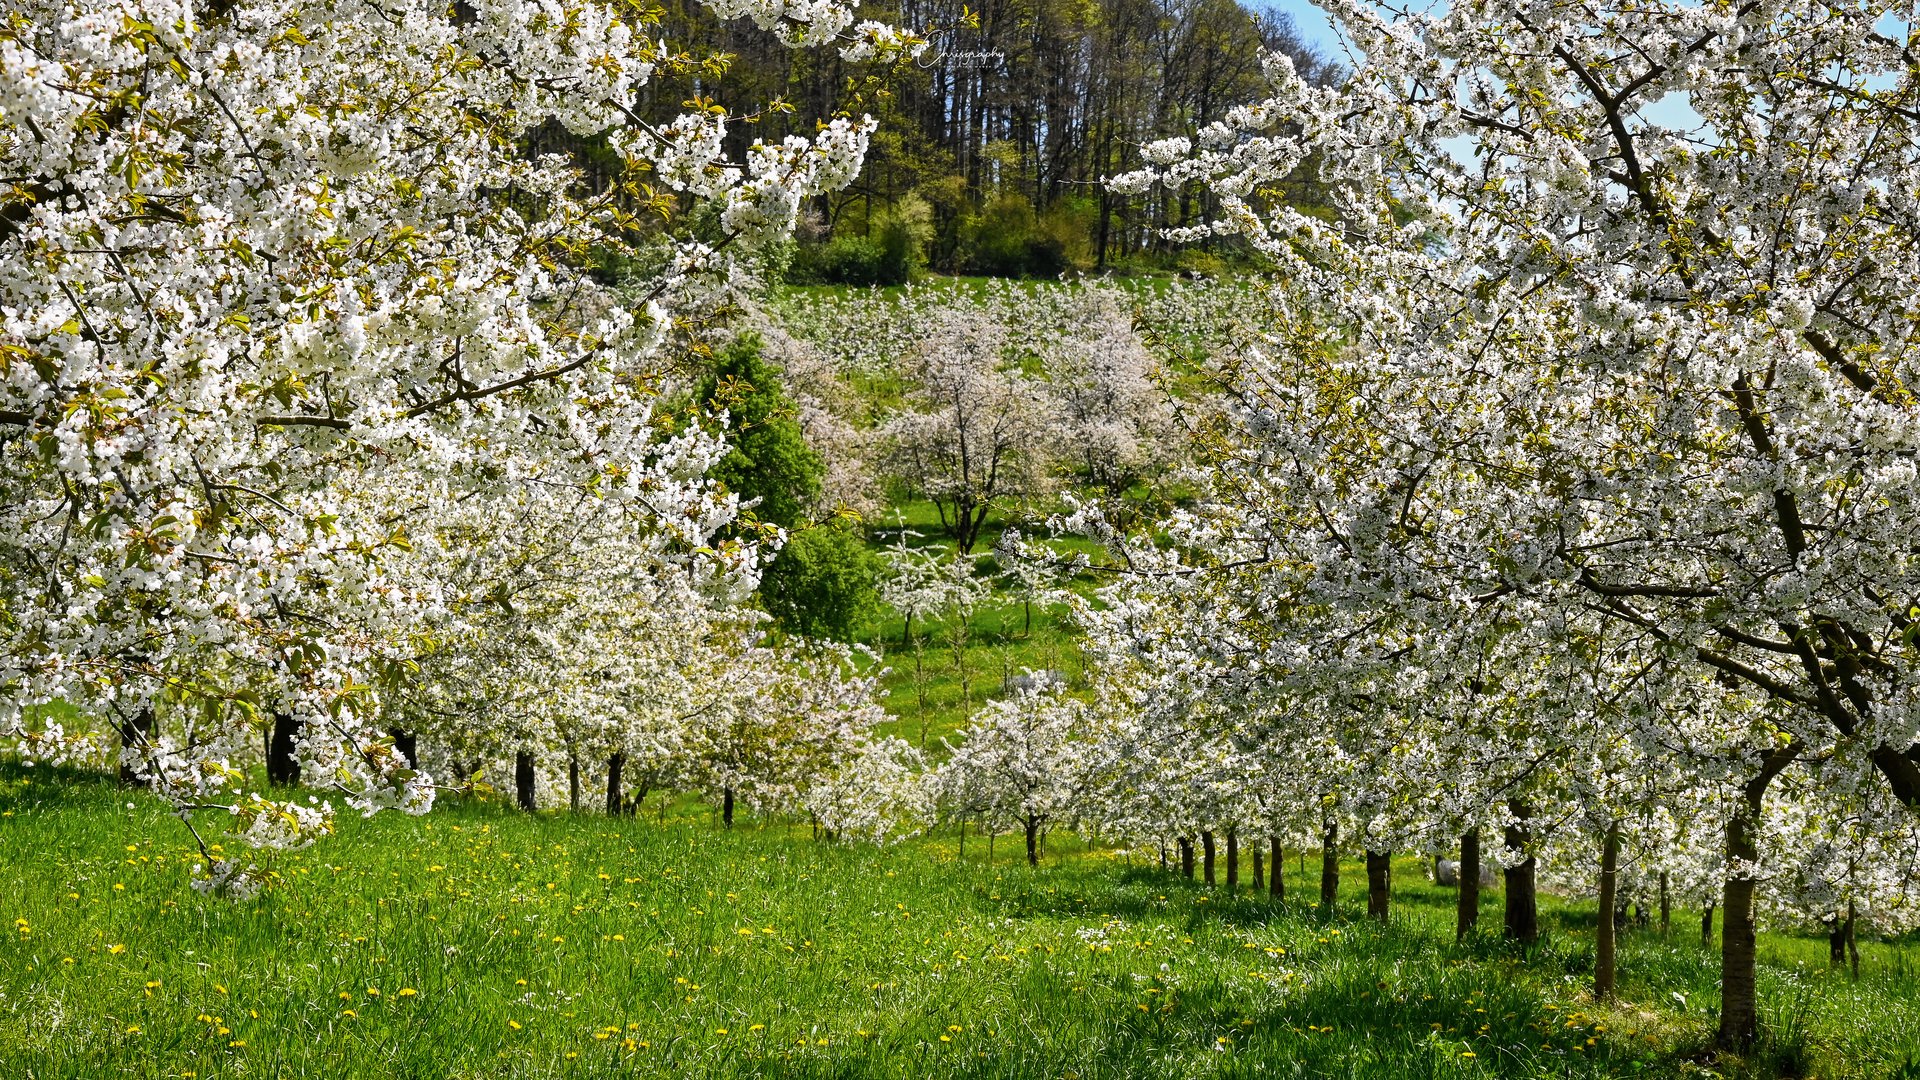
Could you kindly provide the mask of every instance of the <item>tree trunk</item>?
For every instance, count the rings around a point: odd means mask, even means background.
[[[1255,892],[1259,892],[1265,888],[1265,865],[1264,854],[1257,844],[1253,846],[1252,865],[1252,887]]]
[[[417,733],[397,729],[393,729],[389,733],[393,740],[394,748],[402,757],[409,768],[418,768]]]
[[[1827,921],[1827,933],[1829,948],[1829,965],[1831,970],[1838,970],[1846,966],[1847,954],[1846,941],[1852,926],[1852,920],[1837,914]]]
[[[734,817],[734,792],[730,785],[723,788],[723,801],[722,810],[723,826],[728,829],[732,828]]]
[[[1723,885],[1722,902],[1724,913],[1721,938],[1722,1002],[1718,1042],[1725,1048],[1741,1051],[1751,1048],[1758,1035],[1757,997],[1756,936],[1752,909],[1755,880],[1733,870],[1736,859],[1751,862],[1758,857],[1753,821],[1738,813],[1729,822],[1726,833],[1726,847],[1730,871]]]
[[[1330,821],[1326,826],[1323,835],[1320,899],[1323,916],[1330,918],[1334,911],[1339,881],[1338,852],[1337,848],[1338,824]]]
[[[581,787],[578,756],[570,751],[568,766],[569,794],[569,809],[571,813],[578,814],[580,810]]]
[[[1368,848],[1365,853],[1366,867],[1368,879],[1368,916],[1383,923],[1388,921],[1391,890],[1391,854],[1386,851],[1378,851]]]
[[[1711,947],[1713,943],[1714,927],[1715,905],[1710,903],[1704,907],[1701,920],[1701,936],[1702,946]]]
[[[1660,933],[1663,938],[1667,935],[1670,927],[1671,908],[1668,871],[1662,870],[1658,877],[1659,904],[1660,914]]]
[[[1457,900],[1456,938],[1464,939],[1476,930],[1479,915],[1480,869],[1479,830],[1476,826],[1460,836],[1460,859],[1458,869],[1459,890]]]
[[[1594,996],[1597,1001],[1612,1001],[1615,991],[1616,927],[1615,908],[1620,839],[1618,827],[1609,827],[1603,841],[1599,885],[1599,915],[1596,934],[1596,958]]]
[[[278,786],[293,786],[300,782],[301,770],[296,751],[296,740],[300,731],[300,724],[291,713],[274,712],[267,764],[269,783]]]
[[[1027,857],[1030,868],[1037,868],[1039,860],[1038,851],[1038,820],[1030,817],[1025,821],[1025,836]],[[1191,864],[1191,857],[1189,852],[1188,866],[1190,872]]]
[[[623,752],[614,752],[607,760],[606,812],[610,817],[622,814],[625,808],[622,787],[624,756]]]
[[[1178,837],[1182,873],[1185,878],[1192,880],[1195,876],[1195,858],[1193,840],[1189,837]]]
[[[1536,859],[1529,853],[1521,862],[1506,869],[1504,873],[1505,896],[1504,933],[1510,939],[1529,945],[1538,941],[1538,921],[1536,883]],[[1504,841],[1509,851],[1524,852],[1530,842],[1527,807],[1517,800],[1511,800],[1508,807],[1517,820],[1505,828]]]
[[[1269,891],[1274,900],[1284,901],[1285,896],[1284,873],[1284,851],[1281,839],[1277,835],[1270,838],[1270,852],[1271,874],[1269,881]]]
[[[1203,830],[1201,834],[1203,846],[1203,857],[1204,881],[1207,886],[1211,887],[1215,885],[1216,842],[1214,835],[1210,830]]]
[[[1233,829],[1229,829],[1226,835],[1226,884],[1230,893],[1236,892],[1239,880],[1237,831]]]
[[[515,754],[515,781],[518,804],[524,811],[532,811],[536,808],[535,797],[535,776],[534,755],[529,751],[522,750]]]
[[[117,724],[123,750],[130,747],[143,747],[151,741],[155,726],[155,713],[150,705],[142,705],[135,713],[133,719]],[[118,781],[122,787],[142,787],[138,769],[128,764],[123,760],[118,768]],[[294,782],[299,778],[295,767]]]
[[[1721,975],[1722,995],[1718,1041],[1722,1048],[1744,1052],[1752,1047],[1758,1036],[1756,985],[1756,932],[1753,908],[1755,880],[1751,873],[1759,858],[1757,831],[1765,795],[1771,780],[1799,754],[1796,746],[1771,752],[1754,778],[1743,789],[1743,803],[1729,819],[1726,830],[1726,856],[1729,873],[1723,885],[1722,968]]]
[[[1855,902],[1850,898],[1847,911],[1847,924],[1846,944],[1850,962],[1852,978],[1857,981],[1859,977],[1859,954],[1857,946],[1857,923]]]

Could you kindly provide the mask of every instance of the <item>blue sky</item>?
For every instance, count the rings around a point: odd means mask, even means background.
[[[1250,6],[1282,12],[1292,17],[1295,26],[1301,37],[1323,54],[1330,57],[1338,57],[1341,52],[1338,46],[1336,35],[1326,14],[1306,0],[1251,0]]]

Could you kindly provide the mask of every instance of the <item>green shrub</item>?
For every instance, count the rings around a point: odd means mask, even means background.
[[[806,444],[791,401],[786,395],[774,368],[762,358],[763,341],[756,334],[744,334],[716,355],[712,368],[699,385],[697,400],[708,408],[729,411],[725,435],[733,449],[709,473],[744,500],[759,499],[752,512],[759,520],[790,528],[801,520],[819,491],[825,467],[821,457]]]
[[[876,585],[882,570],[879,559],[851,524],[835,522],[818,525],[791,533],[788,542],[764,573],[759,591],[764,606],[784,630],[803,637],[851,641],[880,608]]]
[[[1042,228],[1030,201],[1017,194],[1003,194],[989,201],[980,212],[963,223],[963,237],[972,241],[963,245],[968,272],[993,277],[1057,277],[1070,268],[1065,242]]]

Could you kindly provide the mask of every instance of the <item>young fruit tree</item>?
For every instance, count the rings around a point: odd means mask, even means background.
[[[1197,183],[1220,197],[1220,217],[1191,233],[1239,235],[1271,259],[1288,355],[1241,357],[1221,502],[1241,511],[1238,536],[1276,535],[1299,571],[1283,576],[1294,600],[1403,626],[1407,663],[1448,668],[1446,627],[1498,629],[1511,652],[1605,641],[1637,682],[1677,697],[1723,698],[1691,713],[1623,712],[1618,721],[1654,762],[1678,753],[1718,763],[1725,798],[1721,1042],[1743,1048],[1756,1038],[1754,914],[1762,820],[1775,779],[1802,760],[1834,791],[1870,786],[1920,812],[1920,569],[1910,545],[1920,526],[1920,408],[1909,389],[1920,374],[1920,162],[1912,10],[1901,5],[1479,2],[1403,16],[1354,0],[1328,3],[1361,59],[1337,90],[1304,82],[1281,55],[1268,60],[1274,95],[1186,138],[1149,147],[1150,169],[1115,180],[1121,190]],[[1341,212],[1333,223],[1272,202],[1267,194],[1304,169],[1329,187]]]

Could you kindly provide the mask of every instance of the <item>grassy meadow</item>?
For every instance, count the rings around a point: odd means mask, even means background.
[[[280,885],[245,903],[201,897],[187,885],[188,837],[157,803],[96,777],[8,767],[0,775],[0,920],[0,1077],[797,1077],[1285,1077],[1920,1076],[1920,969],[1909,950],[1864,941],[1861,979],[1826,971],[1823,940],[1768,934],[1762,941],[1762,1001],[1770,1035],[1752,1060],[1716,1061],[1702,1052],[1712,1028],[1716,965],[1685,915],[1669,937],[1638,930],[1623,939],[1621,1003],[1599,1010],[1584,995],[1592,957],[1592,905],[1545,900],[1546,945],[1522,958],[1492,937],[1452,942],[1452,892],[1429,885],[1419,859],[1401,860],[1391,925],[1364,920],[1364,873],[1347,866],[1339,912],[1327,922],[1307,902],[1315,883],[1288,860],[1295,903],[1197,886],[1132,855],[1059,844],[1037,873],[1016,862],[1017,844],[1002,837],[990,864],[981,838],[943,835],[882,849],[815,842],[804,827],[746,824],[726,832],[698,805],[655,806],[634,819],[533,815],[452,799],[426,817],[347,818],[328,843],[280,858]],[[1498,931],[1497,892],[1482,921]]]

